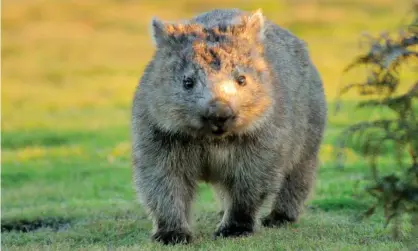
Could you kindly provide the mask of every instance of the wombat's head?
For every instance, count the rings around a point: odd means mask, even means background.
[[[259,11],[239,16],[234,20],[214,26],[186,22],[180,23],[169,23],[153,18],[151,25],[154,42],[157,48],[153,79],[155,84],[151,87],[153,94],[150,103],[150,109],[160,126],[168,130],[215,136],[246,133],[253,130],[263,123],[267,113],[272,105],[271,91],[272,87],[270,71],[263,55],[264,21],[263,14]]]

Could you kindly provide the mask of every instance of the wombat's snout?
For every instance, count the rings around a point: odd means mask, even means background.
[[[226,130],[227,126],[231,121],[235,119],[235,114],[228,102],[221,100],[218,99],[211,101],[208,105],[207,109],[205,111],[202,115],[202,120],[209,128],[214,134],[223,134]]]

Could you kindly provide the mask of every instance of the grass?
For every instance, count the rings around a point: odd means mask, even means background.
[[[129,115],[132,94],[139,77],[153,50],[147,28],[152,15],[168,20],[183,18],[217,7],[238,7],[249,10],[261,7],[266,16],[308,41],[312,57],[323,78],[330,108],[340,82],[353,80],[359,72],[341,78],[341,71],[357,51],[360,32],[367,31],[375,34],[385,29],[396,29],[409,8],[409,1],[370,0],[366,3],[360,0],[318,1],[247,1],[229,0],[188,1],[146,0],[139,1],[93,0],[89,1],[7,0],[2,2],[2,133],[1,184],[2,250],[240,250],[244,247],[248,250],[407,250],[410,226],[403,228],[404,238],[399,241],[392,241],[389,230],[384,228],[383,216],[379,214],[366,221],[357,221],[356,217],[368,207],[373,200],[361,192],[366,182],[361,178],[369,174],[364,160],[357,153],[355,147],[348,149],[348,166],[342,170],[336,168],[332,157],[335,137],[342,128],[355,120],[392,115],[387,111],[354,111],[352,101],[346,101],[347,109],[336,116],[331,113],[324,143],[321,149],[321,165],[314,195],[308,202],[306,212],[298,224],[279,229],[260,229],[253,237],[233,240],[210,240],[218,219],[217,206],[207,185],[201,184],[195,207],[195,241],[187,247],[168,248],[148,242],[151,223],[137,202],[131,180]],[[388,154],[381,158],[389,172],[392,160]],[[350,94],[349,99],[356,100],[357,96]]]

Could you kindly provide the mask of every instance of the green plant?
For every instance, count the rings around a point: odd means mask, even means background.
[[[417,46],[418,42],[418,2],[413,9],[414,18],[412,22],[394,34],[382,34],[376,37],[368,36],[368,51],[355,59],[353,63],[349,64],[345,71],[349,71],[358,67],[367,66],[367,77],[365,81],[344,86],[340,92],[340,97],[352,89],[356,89],[365,99],[356,104],[358,109],[381,108],[392,110],[394,116],[390,118],[381,118],[369,121],[364,121],[351,125],[342,132],[338,139],[338,149],[342,149],[348,145],[355,144],[368,161],[371,169],[372,183],[366,190],[371,195],[376,198],[376,203],[365,212],[364,216],[371,216],[378,207],[383,207],[386,225],[393,221],[393,234],[396,239],[400,234],[401,215],[410,214],[412,226],[418,225],[418,87],[417,70],[412,77],[413,81],[409,81],[400,74],[402,67],[409,63],[418,68],[417,60],[418,56]],[[394,149],[391,153],[396,161],[389,174],[383,174],[379,172],[381,165],[386,164],[378,161],[383,147],[390,147]],[[409,86],[406,92],[399,94],[400,85]],[[340,156],[342,151],[337,152]]]

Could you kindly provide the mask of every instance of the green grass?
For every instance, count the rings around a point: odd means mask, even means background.
[[[165,250],[169,248],[149,242],[149,232],[152,226],[136,199],[131,180],[128,119],[117,125],[101,130],[61,130],[16,132],[12,131],[3,134],[2,145],[2,228],[22,230],[25,225],[45,224],[45,227],[30,232],[2,231],[2,247],[6,250],[44,250],[48,247],[53,250],[104,250],[109,247],[119,250]],[[406,226],[404,230],[404,238],[400,241],[393,241],[390,236],[390,230],[384,228],[383,217],[381,213],[366,221],[358,221],[357,216],[366,210],[372,201],[370,197],[363,194],[361,190],[366,183],[362,179],[364,175],[368,175],[367,168],[359,156],[349,159],[347,167],[342,170],[336,168],[325,146],[321,151],[321,166],[314,196],[308,201],[306,211],[298,224],[279,229],[260,228],[254,236],[235,240],[212,240],[211,235],[218,223],[217,206],[207,185],[201,184],[194,207],[195,217],[195,240],[186,250],[236,250],[244,246],[250,250],[405,250],[410,228]],[[332,145],[339,128],[332,125],[332,116],[328,131],[334,132],[327,135],[324,145]],[[391,160],[386,157],[385,161],[390,165]],[[130,111],[124,111],[127,119]],[[173,250],[183,250],[182,246]],[[349,109],[350,115],[355,112]]]
[[[411,226],[405,225],[402,239],[396,242],[390,238],[390,229],[384,228],[384,219],[381,212],[366,221],[358,221],[357,217],[374,201],[362,192],[367,182],[362,178],[369,175],[366,163],[353,145],[347,151],[347,165],[345,169],[337,169],[333,156],[336,135],[346,126],[355,121],[393,115],[388,111],[357,111],[353,109],[354,101],[347,101],[344,111],[334,116],[331,105],[340,81],[352,81],[359,71],[341,78],[341,71],[358,51],[358,41],[361,31],[379,32],[385,29],[395,29],[410,7],[408,1],[371,0],[366,3],[360,0],[318,1],[262,1],[214,0],[206,1],[124,1],[108,0],[74,1],[32,0],[7,0],[2,2],[2,125],[1,190],[2,250],[261,250],[407,250]],[[149,241],[150,222],[136,199],[131,178],[130,153],[130,107],[133,90],[143,69],[153,50],[147,29],[151,15],[169,20],[187,17],[215,7],[238,7],[249,10],[261,7],[266,16],[297,34],[309,44],[312,57],[322,76],[330,106],[330,117],[320,156],[321,165],[315,190],[299,223],[279,229],[259,228],[253,237],[212,241],[211,236],[219,220],[217,205],[208,186],[202,183],[194,207],[194,240],[191,245],[168,248]],[[385,154],[381,156],[385,172],[393,171],[392,146],[387,146]],[[355,94],[351,94],[350,99],[358,98]]]

